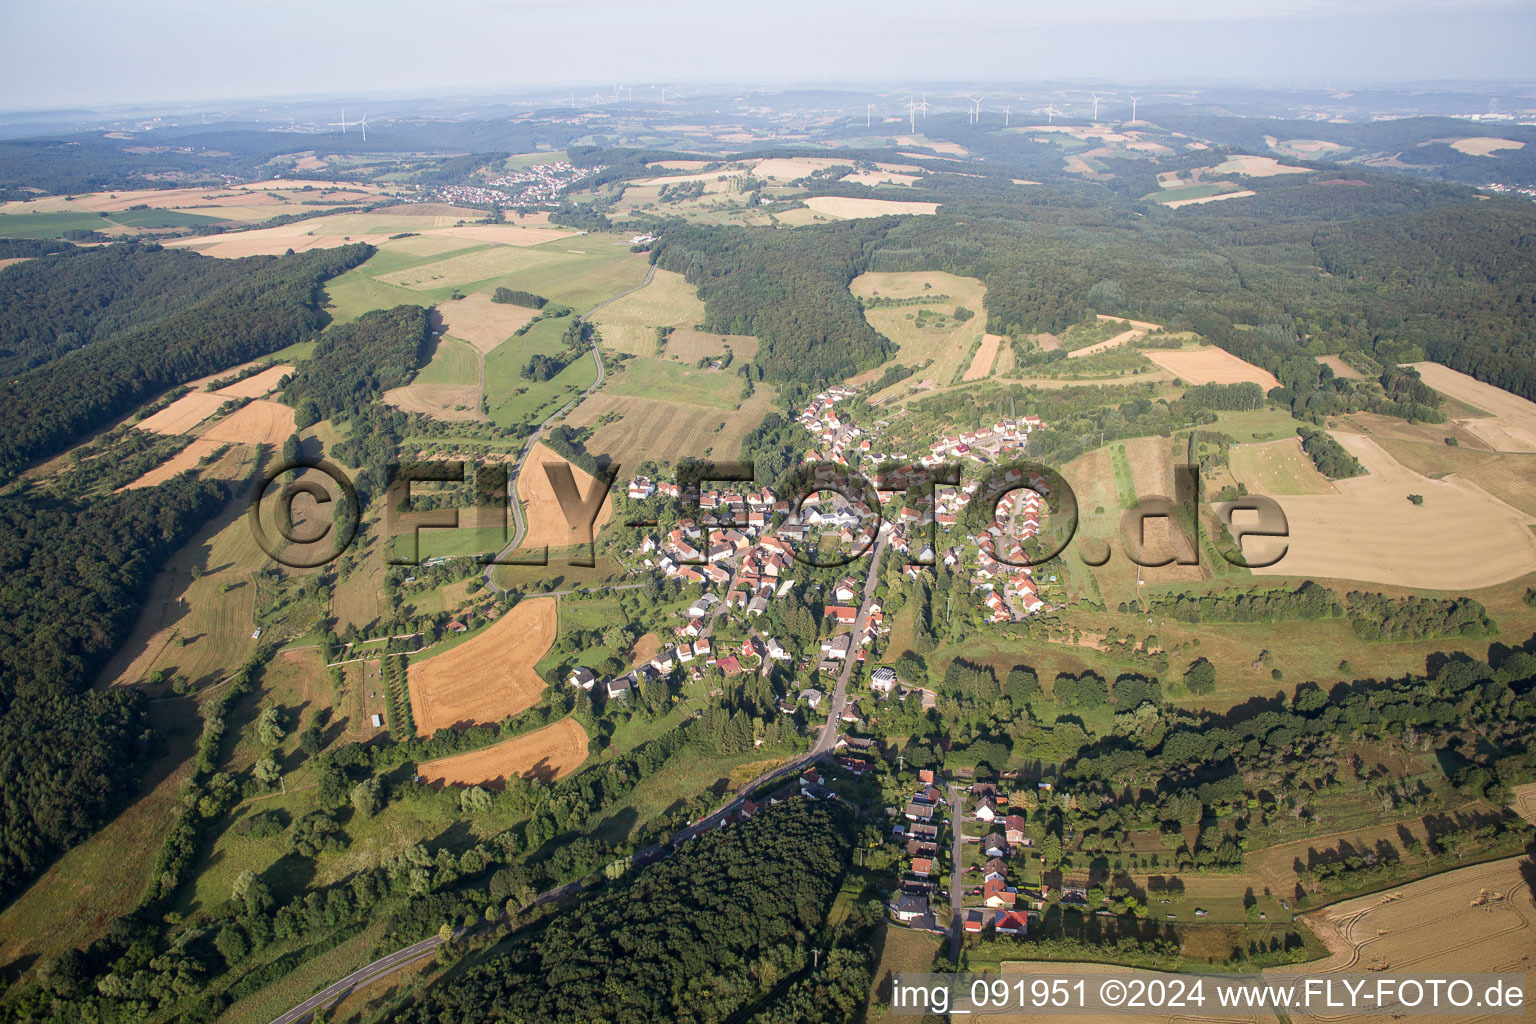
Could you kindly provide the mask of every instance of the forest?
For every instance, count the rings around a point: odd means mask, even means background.
[[[755,1008],[775,987],[800,975],[810,958],[810,938],[820,929],[850,853],[851,825],[848,813],[835,803],[795,799],[763,810],[743,823],[708,833],[614,890],[590,897],[550,926],[541,938],[425,993],[419,1004],[395,1018],[403,1024],[433,1024],[446,1020],[602,1020],[622,1024],[651,1024],[656,1021],[722,1022]]]
[[[137,298],[119,331],[9,377],[0,387],[0,480],[11,478],[39,456],[50,454],[167,389],[310,338],[329,320],[320,307],[320,283],[366,260],[374,251],[370,245],[358,244],[288,256],[225,261],[200,256],[164,258],[156,245],[111,246],[79,256],[51,257],[17,266],[28,273],[0,275],[0,306],[45,319],[51,331],[89,339],[96,317],[112,315],[116,287]],[[150,292],[139,293],[127,283],[164,268],[170,274],[193,261],[209,265],[175,291],[181,302],[168,306]]]
[[[312,357],[300,365],[285,391],[284,398],[296,408],[296,423],[302,428],[324,418],[356,416],[384,391],[407,384],[430,357],[432,335],[427,310],[420,306],[402,305],[389,310],[373,310],[349,323],[333,326],[321,334]]]
[[[103,665],[132,629],[153,577],[166,559],[210,519],[227,499],[223,487],[182,476],[154,488],[135,489],[84,503],[19,496],[0,497],[0,678],[0,767],[7,781],[0,796],[0,903],[63,850],[92,832],[117,806],[136,781],[150,737],[140,715],[142,694],[134,689],[90,690]]]

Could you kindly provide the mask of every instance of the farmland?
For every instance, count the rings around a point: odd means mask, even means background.
[[[1250,493],[1264,495],[1337,494],[1334,484],[1319,473],[1310,457],[1303,452],[1297,439],[1291,438],[1262,444],[1239,445],[1231,452],[1231,472],[1236,481],[1246,484]]]
[[[652,460],[669,467],[682,458],[736,458],[742,441],[774,407],[773,390],[765,385],[758,385],[751,398],[731,409],[669,401],[662,398],[622,397],[610,394],[606,389],[587,398],[566,419],[571,426],[597,425],[595,433],[586,443],[590,452],[608,455],[623,467],[637,467],[643,460]]]
[[[602,308],[595,318],[605,345],[616,350],[643,356],[655,355],[657,350],[656,327],[689,328],[704,320],[704,304],[680,274],[657,268],[650,283],[643,288]]]
[[[408,385],[384,393],[383,401],[407,412],[421,412],[447,421],[478,420],[483,418],[480,408],[481,394],[479,356],[474,347],[468,343],[451,337],[443,337],[438,340],[434,354],[429,362]]]
[[[490,351],[509,338],[536,315],[535,310],[513,304],[492,302],[487,293],[475,292],[460,299],[439,304],[435,309],[446,335],[466,342],[482,354]]]
[[[1530,529],[1531,517],[1490,497],[1485,491],[1455,479],[1431,480],[1402,466],[1375,441],[1363,435],[1339,433],[1335,437],[1367,467],[1368,475],[1334,482],[1337,493],[1285,496],[1280,502],[1289,522],[1288,552],[1273,567],[1252,570],[1259,574],[1340,578],[1441,590],[1478,589],[1536,571],[1536,537]],[[1423,494],[1423,505],[1410,503],[1408,494]],[[1270,542],[1255,538],[1260,556]],[[1415,552],[1415,558],[1403,558],[1405,551]]]
[[[1191,384],[1221,383],[1226,384],[1248,381],[1259,384],[1266,392],[1278,386],[1279,382],[1269,373],[1244,361],[1220,348],[1210,347],[1189,349],[1147,349],[1144,354],[1155,363]]]
[[[554,356],[564,351],[563,332],[568,321],[562,318],[546,320],[534,325],[526,334],[503,343],[484,357],[484,395],[489,418],[500,427],[541,421],[566,404],[596,379],[596,366],[589,352],[576,353],[561,371],[547,381],[536,381],[522,377],[522,370],[534,354]]]
[[[1481,416],[1458,418],[1456,422],[1496,451],[1536,452],[1536,403],[1436,363],[1423,362],[1412,364],[1430,387],[1483,413]]]
[[[730,372],[697,367],[662,359],[641,357],[625,365],[603,389],[612,396],[661,400],[706,406],[721,410],[731,410],[737,406],[741,391],[741,378]]]
[[[423,763],[418,766],[418,772],[429,784],[464,785],[497,785],[514,776],[551,782],[576,770],[587,757],[587,737],[581,726],[572,718],[566,718],[542,729],[473,751]]]
[[[570,523],[557,497],[546,468],[564,464],[569,467],[579,498],[584,500],[598,485],[594,478],[579,467],[570,464],[542,443],[535,443],[516,481],[517,495],[523,506],[527,530],[522,543],[523,548],[563,547],[590,542],[612,515],[612,500],[605,495],[588,534],[586,523]]]
[[[218,441],[279,446],[296,430],[293,409],[274,401],[258,399],[248,403],[229,415],[218,420],[201,435],[205,438]]]
[[[408,676],[410,699],[419,735],[430,736],[441,728],[496,721],[533,705],[546,685],[531,668],[554,640],[558,607],[553,597],[523,600],[470,640],[411,665]]]
[[[869,324],[896,343],[899,349],[888,363],[912,366],[930,362],[921,372],[872,398],[873,402],[907,390],[918,377],[943,387],[960,378],[971,365],[974,351],[981,343],[986,329],[985,288],[979,281],[942,272],[867,272],[849,284],[854,295],[867,299],[916,300],[910,304],[868,306],[864,312]],[[976,315],[961,319],[953,315],[958,306],[969,310]],[[870,376],[878,377],[878,368]]]

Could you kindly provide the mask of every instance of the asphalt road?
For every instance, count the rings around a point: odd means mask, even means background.
[[[516,484],[535,443],[539,441],[543,433],[552,423],[572,410],[586,397],[602,386],[606,378],[606,370],[595,338],[591,346],[597,372],[594,382],[573,399],[550,415],[535,428],[526,441],[517,461],[508,474],[508,500],[514,523],[514,530],[509,542],[495,557],[498,561],[508,556],[520,546],[527,531],[523,510],[517,497]],[[655,268],[653,263],[648,268],[646,277],[639,285],[609,298],[579,316],[578,321],[584,322],[604,307],[646,287],[653,280]],[[498,591],[504,591],[493,579],[494,563],[486,566],[482,573],[486,585]]]
[[[870,602],[878,585],[879,566],[890,534],[890,526],[882,523],[872,552],[868,577],[865,583],[862,602],[853,626],[854,647],[850,649],[838,678],[832,697],[827,721],[812,750],[813,754],[820,756],[830,752],[834,748],[840,727],[840,718],[846,705],[848,683],[857,660],[858,639],[867,624]]]

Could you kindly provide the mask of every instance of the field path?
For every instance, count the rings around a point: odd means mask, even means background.
[[[517,479],[534,447],[544,431],[553,421],[571,411],[583,400],[602,386],[606,375],[598,344],[594,338],[592,349],[597,371],[596,379],[574,399],[553,413],[536,427],[525,442],[517,461],[510,469],[508,478],[509,504],[514,520],[514,531],[507,544],[484,569],[482,575],[486,585],[499,592],[506,592],[491,577],[497,562],[520,546],[528,530],[516,489]],[[604,307],[645,288],[654,279],[655,267],[654,263],[649,266],[645,279],[639,285],[606,299],[579,316],[578,322],[584,322]],[[482,362],[482,391],[483,395],[483,366]]]

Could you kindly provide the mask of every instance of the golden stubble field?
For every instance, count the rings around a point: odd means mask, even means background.
[[[1343,579],[1445,591],[1478,590],[1536,571],[1536,536],[1531,529],[1534,519],[1461,478],[1434,480],[1413,472],[1394,459],[1376,440],[1360,434],[1334,432],[1333,436],[1367,468],[1367,475],[1332,482],[1337,493],[1277,496],[1289,522],[1288,552],[1273,566],[1252,570],[1255,574]],[[1250,557],[1274,553],[1273,540],[1252,537],[1243,543]],[[1416,506],[1407,499],[1410,494],[1422,494],[1425,503]]]
[[[605,496],[588,537],[585,523],[570,524],[557,498],[544,466],[568,465],[579,496],[584,499],[597,484],[594,478],[581,468],[569,463],[542,443],[535,443],[516,481],[517,496],[523,503],[527,531],[522,543],[522,548],[563,547],[587,543],[600,532],[613,513],[611,497]]]
[[[419,736],[429,736],[441,728],[495,722],[534,705],[546,684],[532,668],[554,642],[557,623],[557,599],[536,598],[521,601],[478,635],[441,653],[409,666],[408,689]]]
[[[513,304],[493,302],[488,294],[476,292],[459,299],[439,304],[434,309],[443,333],[466,342],[482,354],[487,353],[509,338],[536,315],[537,311]]]
[[[898,364],[913,366],[932,360],[927,368],[871,397],[872,404],[906,391],[921,381],[929,381],[934,386],[947,386],[973,364],[973,352],[984,337],[986,320],[985,287],[979,280],[938,271],[914,271],[906,272],[866,272],[850,282],[850,291],[861,298],[922,299],[913,305],[873,306],[864,311],[869,324],[896,343],[899,349],[887,363],[855,379],[876,380],[886,365]],[[945,326],[918,326],[916,315],[922,310],[945,315]],[[963,306],[976,314],[962,323],[952,318],[954,309]]]
[[[219,390],[213,393],[228,398],[260,398],[276,388],[283,377],[294,372],[295,366],[285,364],[274,366]]]
[[[1437,391],[1488,414],[1483,417],[1460,418],[1454,421],[1495,450],[1509,452],[1536,452],[1536,403],[1434,362],[1410,363],[1420,374],[1425,383]]]
[[[587,757],[588,738],[580,724],[572,718],[566,718],[539,730],[480,749],[420,764],[417,771],[425,782],[436,785],[499,785],[514,776],[549,782],[574,772]]]
[[[293,409],[274,401],[258,399],[250,402],[233,413],[219,420],[206,430],[202,436],[207,439],[232,443],[261,444],[280,446],[296,429]]]
[[[1278,386],[1280,382],[1272,375],[1218,347],[1175,350],[1150,348],[1142,353],[1153,362],[1191,384],[1252,382],[1260,385],[1266,392]]]

